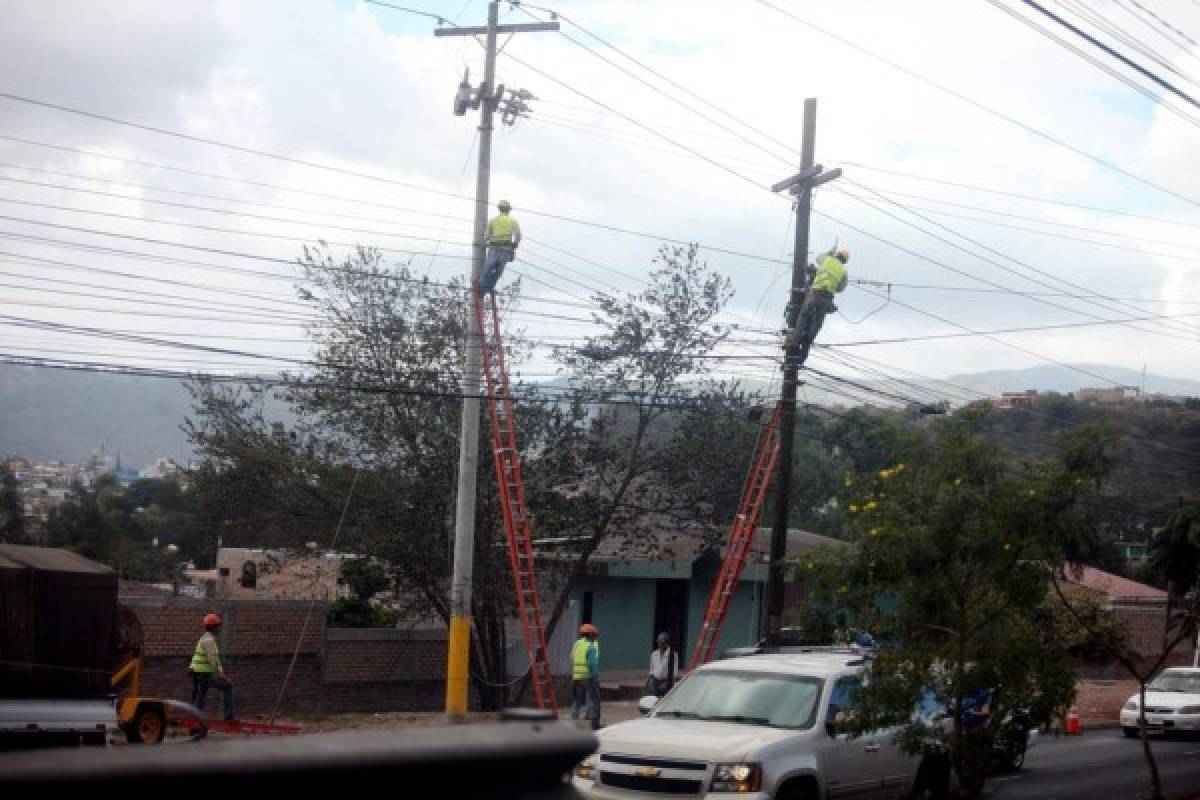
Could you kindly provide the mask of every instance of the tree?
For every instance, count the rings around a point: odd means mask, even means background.
[[[901,461],[849,479],[847,509],[854,548],[833,556],[822,580],[814,580],[815,602],[848,608],[855,626],[870,631],[885,644],[870,667],[870,682],[859,695],[854,729],[859,732],[901,724],[905,748],[930,754],[945,752],[966,787],[979,787],[986,776],[991,737],[969,735],[964,725],[964,699],[980,688],[993,693],[992,731],[1009,712],[1028,715],[1034,723],[1043,721],[1070,699],[1074,682],[1069,640],[1061,637],[1045,601],[1050,591],[1050,564],[1058,564],[1081,534],[1077,514],[1081,486],[1107,475],[1109,438],[1099,430],[1079,434],[1096,451],[1082,459],[1076,441],[1063,442],[1058,458],[1046,463],[1021,464],[979,435],[979,424],[986,410],[969,410],[930,431],[908,437],[894,449]],[[949,727],[911,714],[928,691],[948,713]]]
[[[251,382],[240,387],[199,380],[192,384],[196,413],[186,426],[201,461],[192,474],[203,515],[221,528],[227,541],[296,543],[336,532],[339,548],[377,557],[391,566],[404,618],[448,621],[448,596],[467,292],[463,283],[434,284],[403,265],[388,265],[377,251],[362,248],[339,260],[322,246],[305,250],[301,262],[305,283],[300,293],[319,319],[308,331],[314,347],[314,369],[284,376],[279,390]],[[545,568],[538,580],[548,604],[547,634],[551,634],[589,557],[610,537],[636,549],[652,514],[696,515],[670,483],[668,466],[680,451],[679,415],[684,382],[700,380],[708,368],[704,358],[728,331],[713,320],[729,296],[729,284],[697,260],[695,247],[662,250],[645,291],[619,299],[598,295],[596,318],[608,330],[577,350],[563,348],[556,354],[569,388],[548,390],[518,381],[530,348],[519,330],[506,326],[505,347],[513,388],[526,494],[535,534],[564,544],[538,544]],[[506,621],[514,611],[513,585],[500,518],[493,463],[481,458],[475,552],[471,672],[478,693],[488,707],[505,703]],[[520,300],[517,284],[501,298],[501,315]],[[287,413],[271,416],[271,403],[280,401]]]
[[[0,463],[0,542],[14,544],[28,544],[19,493],[15,477],[5,464]]]
[[[122,577],[138,580],[157,581],[173,578],[175,563],[196,557],[203,549],[202,537],[190,506],[190,496],[183,492],[175,479],[142,479],[125,489],[113,475],[103,475],[90,490],[77,485],[63,504],[52,512],[47,524],[48,539],[53,546],[68,547],[83,555],[114,567]]]
[[[329,625],[335,627],[393,627],[397,621],[395,612],[382,610],[371,603],[372,599],[380,593],[389,590],[392,585],[390,577],[382,564],[368,559],[360,558],[341,562],[341,581],[351,589],[351,596],[337,599],[328,612],[327,619]]]

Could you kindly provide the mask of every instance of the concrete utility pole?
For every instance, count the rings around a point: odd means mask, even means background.
[[[776,512],[772,530],[767,591],[767,639],[770,644],[776,641],[781,627],[784,604],[784,569],[782,563],[785,557],[789,522],[790,500],[798,373],[803,357],[788,335],[784,343],[784,373],[781,400],[779,471],[776,481]],[[773,191],[787,191],[796,198],[796,214],[792,285],[785,316],[789,333],[795,326],[808,282],[806,271],[809,237],[812,188],[841,176],[840,168],[825,172],[821,166],[814,164],[816,120],[816,98],[807,98],[804,102],[803,131],[800,172],[772,186]]]
[[[481,379],[481,335],[468,300],[466,362],[462,379],[463,405],[461,425],[453,568],[450,598],[451,613],[446,694],[446,715],[457,722],[465,719],[467,707],[477,475],[478,471]],[[500,110],[503,122],[511,125],[527,108],[524,102],[533,96],[525,90],[505,92],[504,87],[494,88],[497,35],[507,33],[559,30],[559,22],[498,25],[498,1],[488,3],[488,24],[483,27],[456,27],[435,29],[435,36],[486,36],[484,78],[480,86],[474,90],[465,75],[455,98],[454,112],[464,116],[468,108],[480,108],[479,147],[475,205],[471,287],[477,286],[485,262],[493,119],[494,112]]]

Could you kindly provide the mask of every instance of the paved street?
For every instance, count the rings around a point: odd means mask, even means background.
[[[1081,737],[1043,737],[1028,755],[1025,769],[1017,775],[1003,777],[993,782],[989,792],[999,800],[1017,800],[1021,798],[1036,798],[1040,800],[1118,800],[1137,798],[1148,787],[1148,773],[1139,741],[1124,739],[1119,730],[1103,730],[1087,733]],[[1188,792],[1200,792],[1200,738],[1185,740],[1153,738],[1153,745],[1167,797],[1177,797]]]

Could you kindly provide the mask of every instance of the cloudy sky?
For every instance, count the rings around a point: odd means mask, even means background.
[[[791,207],[768,187],[797,169],[803,98],[818,97],[817,161],[845,175],[816,194],[811,247],[849,246],[854,284],[839,300],[810,364],[859,381],[902,376],[918,387],[954,374],[1061,362],[1107,364],[1195,378],[1200,341],[1200,110],[1167,93],[1015,0],[835,0],[542,2],[539,6],[501,7],[502,22],[530,22],[551,7],[564,16],[563,33],[521,34],[504,43],[497,80],[535,93],[532,115],[495,135],[491,198],[510,198],[527,238],[513,271],[526,277],[521,323],[534,338],[560,342],[589,334],[584,303],[595,291],[637,290],[662,239],[700,242],[707,263],[731,277],[737,293],[724,319],[742,328],[724,348],[723,372],[770,382],[792,248]],[[0,36],[0,141],[0,351],[7,355],[222,371],[276,368],[307,356],[288,266],[304,241],[372,244],[440,280],[468,270],[477,118],[453,116],[450,101],[465,69],[478,81],[484,53],[474,38],[434,38],[432,18],[349,0],[8,0]],[[1044,4],[1194,96],[1200,96],[1200,5],[1192,0],[1124,0],[1083,4],[1064,1]],[[265,356],[253,359],[29,327],[28,319],[228,348]],[[413,0],[405,5],[466,26],[486,19],[484,0]],[[1065,325],[1050,330],[932,339],[919,337]],[[1138,84],[1140,92],[1065,47],[1063,41]]]

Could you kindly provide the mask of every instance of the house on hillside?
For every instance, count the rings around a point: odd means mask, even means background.
[[[1103,406],[1115,406],[1130,405],[1136,403],[1140,396],[1140,388],[1132,386],[1117,386],[1109,388],[1082,388],[1075,392],[1075,399],[1082,403],[1091,403]]]
[[[996,407],[1003,410],[1033,407],[1039,396],[1039,391],[1035,389],[1029,389],[1021,392],[1003,392],[997,402]]]
[[[588,571],[571,593],[567,609],[548,646],[554,673],[563,674],[569,669],[569,652],[580,623],[591,622],[599,628],[603,656],[602,671],[644,670],[657,633],[666,630],[685,664],[695,644],[725,551],[724,542],[719,550],[711,545],[710,533],[703,530],[665,526],[645,536],[632,553],[616,541],[606,541],[589,560]],[[767,577],[770,530],[759,528],[735,595],[731,600],[717,649],[755,644],[762,636],[766,625],[762,615]],[[788,534],[787,557],[797,558],[818,548],[845,546],[841,541],[793,528]],[[528,666],[519,632],[513,631],[509,669],[511,674],[521,674]],[[789,600],[795,597],[799,587],[789,586]]]

